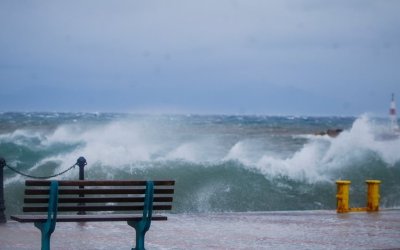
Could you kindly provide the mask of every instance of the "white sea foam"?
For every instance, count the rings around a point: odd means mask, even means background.
[[[165,157],[161,157],[160,159],[179,160],[183,160],[191,162],[200,162],[204,159],[202,155],[203,151],[205,150],[200,143],[201,142],[194,143],[196,142],[187,142],[189,143],[184,143],[180,145],[176,148],[171,151],[171,152],[167,153]]]
[[[102,126],[101,126],[86,130],[76,136],[81,142],[83,145],[74,152],[69,154],[78,155],[84,155],[87,159],[91,159],[104,165],[113,166],[117,167],[123,165],[127,165],[133,162],[142,161],[149,161],[152,157],[160,148],[158,144],[152,142],[151,134],[145,128],[134,123],[120,122],[115,122]]]
[[[386,163],[391,166],[400,160],[400,155],[397,150],[400,146],[400,139],[388,141],[379,141],[376,136],[376,132],[381,130],[366,114],[357,119],[349,130],[345,130],[337,137],[307,135],[304,145],[289,154],[281,154],[278,149],[265,148],[260,140],[241,138],[235,143],[226,143],[223,137],[204,136],[193,131],[183,135],[180,125],[166,126],[158,121],[154,122],[126,120],[115,120],[105,124],[90,125],[74,124],[58,126],[53,132],[32,132],[21,129],[9,134],[1,135],[1,140],[15,141],[28,147],[35,147],[31,139],[38,139],[40,147],[50,149],[56,145],[75,145],[68,150],[61,150],[55,154],[49,155],[35,164],[31,171],[47,162],[60,162],[59,167],[53,171],[58,172],[71,166],[79,156],[84,156],[88,161],[87,169],[99,165],[115,168],[134,168],[143,167],[142,162],[181,161],[193,162],[198,164],[215,165],[228,161],[238,161],[246,168],[258,171],[270,178],[277,176],[287,176],[294,179],[312,182],[331,179],[331,171],[347,167],[353,163],[364,160],[366,154],[375,153]]]
[[[223,160],[237,160],[244,164],[245,165],[250,165],[254,163],[254,160],[250,158],[248,153],[249,149],[247,144],[243,141],[239,141],[230,149],[228,153],[224,158]]]
[[[301,149],[295,152],[290,157],[285,157],[279,156],[278,152],[260,152],[259,158],[249,158],[247,153],[249,150],[247,143],[240,142],[236,143],[230,150],[226,158],[240,161],[244,165],[251,168],[256,168],[268,178],[272,178],[276,176],[287,176],[294,179],[312,182],[331,179],[331,171],[342,168],[348,167],[355,163],[363,161],[368,154],[375,153],[390,167],[400,160],[400,154],[397,152],[400,147],[400,139],[381,141],[377,139],[377,133],[382,130],[366,115],[363,115],[355,121],[350,130],[344,131],[336,138],[332,138],[328,136],[317,136],[311,135],[305,136],[308,140]]]
[[[45,137],[42,131],[35,131],[27,129],[19,129],[7,134],[1,134],[0,137],[0,141],[6,142],[10,142],[17,145],[22,146],[32,146],[33,148],[42,146],[41,145],[41,140],[42,142],[45,138]],[[32,144],[33,141],[37,142],[36,144]]]
[[[216,161],[218,157],[215,151],[219,146],[215,140],[207,138],[198,138],[195,136],[189,139],[179,139],[180,136],[175,127],[171,130],[164,130],[162,125],[151,123],[144,123],[132,121],[115,121],[108,124],[91,127],[87,127],[83,129],[72,125],[62,126],[55,130],[53,134],[49,135],[46,143],[48,147],[58,143],[66,143],[79,145],[74,151],[60,156],[57,160],[63,158],[70,161],[80,155],[86,156],[85,158],[94,160],[91,165],[98,164],[119,168],[122,166],[129,166],[133,163],[148,162],[153,161],[182,160],[192,162],[205,162]]]

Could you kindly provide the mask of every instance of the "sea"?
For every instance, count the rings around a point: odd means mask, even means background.
[[[366,114],[355,117],[336,117],[237,115],[157,115],[106,113],[6,112],[0,114],[0,157],[4,158],[7,165],[4,169],[4,190],[6,215],[20,212],[23,201],[24,180],[31,179],[19,173],[41,178],[56,175],[70,168],[70,170],[51,179],[76,180],[79,175],[79,167],[71,168],[80,156],[86,158],[85,180],[108,179],[174,179],[176,183],[172,213],[181,214],[200,213],[279,211],[306,210],[334,210],[336,206],[336,180],[351,180],[350,207],[366,207],[366,180],[380,180],[380,208],[400,208],[400,137],[383,138],[378,135],[387,129],[388,119],[372,117]],[[320,134],[328,129],[344,129],[336,138]]]

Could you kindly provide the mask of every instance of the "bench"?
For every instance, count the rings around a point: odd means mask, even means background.
[[[37,228],[41,230],[41,249],[46,250],[50,249],[50,238],[55,228],[57,222],[97,222],[126,221],[128,225],[134,228],[136,232],[136,246],[132,249],[139,250],[144,249],[144,238],[146,233],[149,229],[152,220],[157,221],[167,220],[167,217],[162,215],[153,215],[154,210],[160,210],[164,211],[172,209],[172,205],[175,181],[171,180],[157,180],[153,181],[131,180],[82,180],[78,181],[34,180],[25,180],[25,194],[23,210],[24,214],[10,216],[11,219],[23,223],[33,223]]]

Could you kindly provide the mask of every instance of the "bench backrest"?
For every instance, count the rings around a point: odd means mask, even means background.
[[[86,180],[84,181],[58,181],[58,212],[68,212],[72,213],[81,212],[109,212],[128,213],[143,211],[144,205],[146,186],[147,181],[127,180]],[[48,210],[50,180],[26,180],[26,185],[23,212],[41,213],[49,211]],[[171,180],[153,180],[154,187],[153,204],[152,210],[172,210],[172,205],[175,181]]]

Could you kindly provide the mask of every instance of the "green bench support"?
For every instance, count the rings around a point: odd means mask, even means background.
[[[49,250],[50,248],[50,241],[51,235],[54,231],[55,229],[57,216],[58,198],[58,182],[56,181],[51,181],[49,198],[48,209],[48,213],[46,222],[34,222],[35,227],[37,227],[41,232],[41,249],[44,250]]]
[[[144,202],[143,216],[141,220],[139,221],[127,221],[128,225],[135,228],[136,234],[136,247],[131,249],[134,250],[140,250],[144,249],[144,240],[146,232],[149,230],[151,223],[152,214],[153,206],[153,191],[154,193],[153,186],[154,186],[153,182],[149,181],[146,185],[145,201]]]

